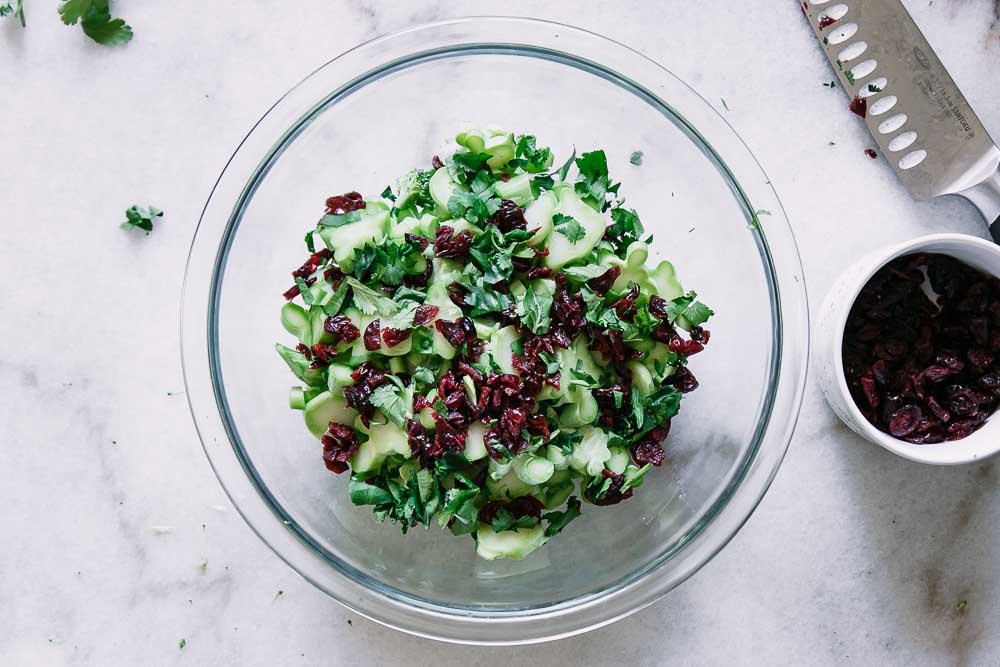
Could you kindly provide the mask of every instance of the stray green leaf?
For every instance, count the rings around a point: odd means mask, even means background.
[[[632,152],[629,159],[630,163],[636,166],[641,166],[643,159],[643,151],[636,151]]]
[[[126,221],[120,225],[122,229],[129,229],[136,228],[144,230],[147,235],[153,230],[153,219],[163,216],[163,212],[155,207],[142,208],[136,205],[134,205],[126,210]]]
[[[120,18],[112,19],[109,8],[109,0],[66,0],[59,6],[58,11],[64,24],[73,26],[79,22],[85,34],[97,43],[104,45],[117,45],[124,44],[130,41],[133,35],[131,27]]]

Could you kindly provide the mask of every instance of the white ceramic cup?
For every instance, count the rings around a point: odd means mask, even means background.
[[[922,445],[905,442],[879,430],[862,415],[849,391],[845,376],[842,354],[843,338],[848,315],[859,293],[873,275],[890,261],[904,255],[923,252],[948,255],[993,276],[1000,276],[1000,245],[971,236],[958,234],[936,234],[922,237],[871,253],[853,265],[838,278],[824,301],[818,316],[814,343],[820,384],[828,402],[839,417],[855,432],[869,441],[910,460],[937,465],[951,465],[978,461],[1000,451],[1000,413],[996,414],[976,432],[962,440]]]

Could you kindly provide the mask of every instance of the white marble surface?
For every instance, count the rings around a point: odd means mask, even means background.
[[[449,646],[405,636],[352,615],[293,573],[254,536],[229,504],[206,462],[182,396],[177,324],[184,258],[202,206],[224,161],[252,123],[282,92],[332,55],[382,32],[459,14],[509,13],[568,21],[626,42],[665,64],[721,108],[760,159],[783,200],[797,233],[814,308],[841,267],[868,248],[939,229],[985,234],[975,212],[959,200],[913,204],[882,162],[867,159],[864,129],[848,112],[843,91],[821,87],[831,74],[792,0],[621,2],[410,2],[233,0],[113,3],[135,28],[136,39],[124,48],[104,49],[58,21],[53,3],[27,1],[27,30],[6,19],[0,28],[0,243],[0,501],[0,654],[3,665],[82,665],[553,664],[996,664],[1000,651],[1000,498],[996,463],[942,470],[908,463],[859,440],[836,420],[811,382],[796,437],[773,487],[755,515],[722,554],[666,599],[628,620],[581,637],[529,648],[484,649]],[[911,0],[906,2],[995,137],[1000,137],[1000,24],[995,0]],[[150,202],[168,211],[163,224],[148,239],[116,228],[124,207]]]

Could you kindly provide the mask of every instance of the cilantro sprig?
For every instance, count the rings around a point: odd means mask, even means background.
[[[123,19],[110,17],[109,0],[66,0],[59,6],[58,11],[64,24],[69,25],[80,24],[84,33],[94,41],[103,45],[118,45],[127,43],[132,39],[133,35],[132,29]]]
[[[22,27],[26,27],[26,23],[23,8],[23,0],[10,0],[0,5],[0,18],[7,17],[13,15],[17,17]]]
[[[125,211],[126,221],[119,226],[123,229],[140,229],[145,231],[147,236],[153,229],[153,220],[163,216],[163,211],[151,206],[144,208],[137,205],[134,205]]]

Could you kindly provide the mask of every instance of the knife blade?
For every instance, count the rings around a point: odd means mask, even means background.
[[[1000,150],[900,0],[800,0],[800,5],[844,89],[851,95],[850,109],[862,118],[889,164],[915,199],[921,201],[944,195],[961,195],[971,201],[985,217],[995,241],[1000,244]]]

